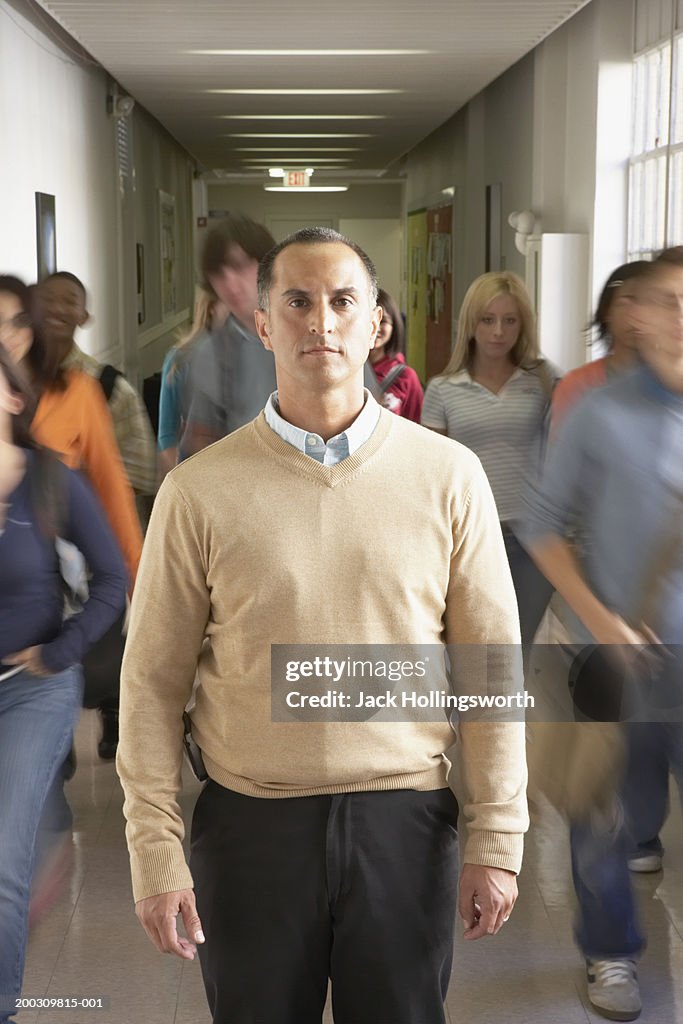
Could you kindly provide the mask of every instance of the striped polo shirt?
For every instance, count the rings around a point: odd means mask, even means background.
[[[548,399],[543,383],[538,374],[518,367],[497,395],[473,380],[466,369],[452,375],[435,377],[427,385],[422,413],[422,425],[446,432],[447,436],[460,442],[477,454],[488,477],[502,522],[514,519],[519,515],[521,490],[531,471],[537,468],[541,450]]]

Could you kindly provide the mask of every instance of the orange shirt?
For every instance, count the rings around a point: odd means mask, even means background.
[[[142,547],[142,534],[137,514],[132,490],[127,480],[116,442],[110,414],[99,382],[81,370],[73,369],[66,372],[67,386],[65,392],[55,391],[43,392],[32,425],[33,434],[38,442],[55,451],[67,466],[84,471],[100,501],[126,561],[132,584],[136,575]]]
[[[570,372],[559,381],[553,393],[550,415],[550,433],[551,439],[555,437],[559,426],[584,393],[594,388],[602,386],[607,380],[607,356],[588,363]]]

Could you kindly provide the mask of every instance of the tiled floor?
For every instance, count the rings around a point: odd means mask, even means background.
[[[198,963],[187,963],[156,952],[133,915],[121,809],[122,797],[113,767],[96,759],[97,724],[94,712],[85,712],[77,734],[78,770],[67,791],[76,817],[76,863],[71,884],[50,913],[36,927],[31,936],[24,992],[25,996],[101,996],[109,1000],[109,1009],[101,1011],[27,1011],[19,1015],[20,1024],[208,1024],[209,1020]],[[582,966],[571,933],[572,901],[565,830],[557,816],[547,810],[541,813],[528,839],[519,901],[511,920],[497,937],[472,944],[457,940],[452,981],[447,1003],[449,1024],[486,1024],[494,1019],[532,1024],[578,1024],[601,1019],[589,1010],[584,993]],[[683,824],[677,799],[663,838],[667,846],[665,873],[636,879],[650,943],[640,970],[644,1006],[642,1024],[683,1024]],[[189,812],[198,787],[188,774],[185,805]],[[325,1024],[333,1020],[328,1011]]]

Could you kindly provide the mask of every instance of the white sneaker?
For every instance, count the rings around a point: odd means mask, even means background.
[[[587,960],[588,998],[593,1007],[607,1019],[619,1021],[630,1021],[638,1018],[642,1007],[637,977],[635,961],[627,959],[617,960]]]
[[[640,873],[654,873],[660,871],[662,867],[663,858],[661,853],[654,852],[652,853],[638,855],[628,860],[628,867],[631,872]]]

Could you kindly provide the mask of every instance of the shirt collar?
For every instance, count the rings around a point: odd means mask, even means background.
[[[459,371],[446,376],[452,382],[458,384],[478,384],[472,377],[468,368],[464,368]],[[506,383],[506,385],[512,381],[522,376],[526,371],[522,366],[516,366],[512,374]]]
[[[354,454],[372,435],[380,417],[380,407],[368,390],[364,389],[365,402],[359,414],[346,430],[324,442],[320,435],[307,431],[295,426],[284,419],[279,412],[278,391],[273,392],[269,398],[264,411],[266,422],[281,438],[305,454],[311,454],[311,450],[345,447],[345,456]]]

